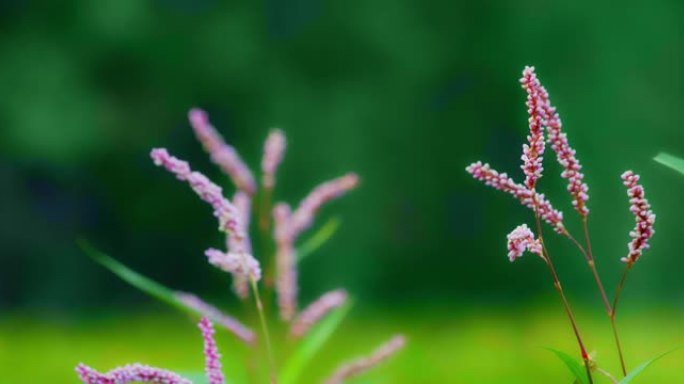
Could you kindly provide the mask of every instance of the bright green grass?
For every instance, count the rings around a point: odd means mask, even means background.
[[[467,308],[450,311],[431,309],[373,312],[355,311],[311,366],[303,383],[318,383],[333,369],[337,362],[367,352],[395,332],[402,331],[409,339],[408,348],[396,358],[352,383],[572,383],[570,375],[556,358],[542,347],[551,346],[576,355],[576,346],[560,308],[509,307],[497,309]],[[76,383],[73,366],[81,360],[103,371],[127,362],[137,361],[181,371],[200,371],[202,367],[201,339],[193,324],[185,317],[170,310],[160,309],[158,313],[130,314],[102,313],[76,317],[44,316],[14,314],[0,319],[0,383]],[[684,311],[647,308],[637,312],[624,312],[619,322],[625,345],[628,365],[633,367],[656,354],[684,344]],[[618,367],[607,322],[599,314],[578,313],[588,346],[598,351],[597,361],[610,371],[617,372]],[[678,351],[658,362],[634,383],[684,383],[683,352]],[[218,337],[227,376],[241,379],[248,375],[243,367],[249,363],[247,349],[222,331]],[[282,343],[277,355],[281,357],[288,351]]]

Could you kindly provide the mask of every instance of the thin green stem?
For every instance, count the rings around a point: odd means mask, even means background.
[[[627,265],[618,284],[616,291],[610,316],[611,323],[613,327],[615,341],[618,348],[622,372],[625,377],[627,374],[627,370],[620,344],[620,340],[617,333],[615,317],[616,317],[616,311],[617,307],[627,276],[633,265],[633,262],[629,261]]]
[[[567,315],[570,321],[572,328],[577,340],[586,371],[588,380],[590,384],[593,384],[593,380],[589,361],[589,357],[584,344],[575,318],[568,301],[565,295],[553,264],[550,257],[543,238],[541,219],[538,211],[536,198],[533,197],[535,216],[538,238],[542,246],[542,251],[543,257],[548,267],[554,282],[554,285],[560,297]]]
[[[264,311],[263,305],[260,298],[257,285],[255,279],[250,276],[250,283],[255,298],[255,302],[259,316],[263,334],[264,336],[267,351],[269,363],[269,368],[271,380],[272,384],[277,384],[277,374],[273,354],[273,349],[271,343],[270,336],[265,316]]]

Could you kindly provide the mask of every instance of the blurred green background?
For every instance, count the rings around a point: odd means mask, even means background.
[[[632,363],[682,343],[684,317],[681,246],[684,178],[651,161],[660,150],[684,156],[684,37],[681,25],[684,3],[677,1],[575,2],[515,1],[363,1],[279,0],[228,2],[209,0],[30,1],[7,0],[0,3],[0,369],[16,373],[0,382],[74,382],[72,366],[83,359],[103,369],[135,359],[170,367],[200,364],[193,326],[90,261],[73,243],[82,236],[129,266],[169,286],[237,304],[225,291],[225,277],[207,267],[202,251],[222,243],[208,208],[185,188],[151,164],[148,154],[151,147],[164,146],[232,191],[229,181],[206,159],[185,118],[191,106],[206,108],[216,126],[254,169],[258,168],[264,136],[274,125],[285,130],[290,146],[279,175],[277,198],[295,204],[317,183],[354,169],[363,178],[361,189],[324,209],[319,220],[339,215],[343,225],[333,239],[300,267],[304,302],[331,288],[346,286],[357,299],[356,311],[324,362],[364,352],[391,332],[405,330],[413,341],[405,355],[373,376],[370,382],[568,382],[564,368],[538,346],[550,345],[574,352],[572,338],[542,263],[529,256],[512,265],[506,259],[505,235],[520,222],[532,223],[529,212],[508,197],[470,179],[463,167],[479,159],[522,180],[518,159],[527,128],[525,97],[517,82],[524,65],[535,65],[559,112],[590,184],[590,225],[597,264],[610,293],[618,280],[633,221],[619,176],[627,168],[640,173],[658,220],[652,246],[631,276],[623,300],[626,347]],[[551,238],[549,243],[563,282],[600,354],[614,362],[607,325],[591,277],[578,254],[561,238]],[[566,215],[566,223],[575,233],[580,229],[551,152],[540,187]],[[664,360],[651,374],[652,383],[682,370]],[[179,337],[156,345],[154,334]],[[322,363],[316,369],[323,376],[334,364]]]

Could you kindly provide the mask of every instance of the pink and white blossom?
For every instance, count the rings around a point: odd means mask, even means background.
[[[272,189],[275,185],[275,176],[277,169],[283,158],[286,146],[286,139],[284,133],[279,129],[273,129],[269,134],[265,142],[264,147],[263,157],[261,165],[262,169],[262,183],[265,188]]]
[[[140,364],[131,364],[113,369],[106,373],[101,373],[92,368],[81,363],[76,367],[76,371],[80,380],[85,384],[123,384],[134,383],[175,384],[192,384],[192,382],[171,371]]]
[[[220,326],[226,329],[242,340],[251,345],[255,341],[256,337],[253,331],[234,318],[226,314],[217,308],[201,299],[194,294],[183,292],[175,292],[174,297],[185,306],[199,313],[208,318]]]
[[[188,114],[188,118],[195,133],[205,150],[210,156],[212,161],[226,174],[230,177],[237,188],[243,190],[252,196],[256,192],[256,185],[252,173],[233,147],[225,143],[223,138],[210,123],[207,113],[199,108],[192,108]]]
[[[342,365],[323,383],[328,384],[340,384],[351,378],[359,375],[378,365],[402,349],[406,343],[405,338],[401,335],[397,335],[379,347],[367,357],[362,357]]]
[[[537,255],[543,258],[542,244],[539,240],[534,238],[534,235],[526,224],[522,224],[514,229],[512,232],[507,235],[507,247],[509,260],[512,262],[521,257],[526,250]]]
[[[628,244],[629,252],[628,256],[622,258],[621,261],[628,263],[634,263],[641,257],[643,250],[649,248],[648,242],[655,232],[653,228],[656,216],[652,211],[649,202],[644,196],[644,189],[638,182],[641,177],[630,170],[622,174],[623,184],[628,188],[627,193],[629,197],[630,206],[630,210],[635,217],[636,226],[630,233],[631,240]]]
[[[566,232],[563,222],[563,213],[553,208],[550,203],[543,194],[537,193],[520,184],[515,183],[506,173],[500,173],[492,169],[489,165],[478,161],[468,166],[465,170],[469,173],[476,179],[484,182],[486,185],[511,194],[525,206],[535,211],[535,203],[539,210],[539,214],[542,219],[554,228],[557,233],[565,234]]]
[[[230,235],[226,236],[227,247],[229,252],[245,252],[252,255],[252,247],[250,237],[248,236],[250,223],[252,198],[245,191],[237,190],[233,197],[233,202],[236,208],[240,218],[241,233],[245,235],[241,238]],[[237,296],[245,300],[249,295],[249,284],[248,277],[243,274],[233,274],[233,288]]]
[[[276,289],[278,297],[278,304],[281,318],[288,321],[292,319],[296,313],[298,304],[297,299],[298,294],[297,273],[294,244],[294,239],[291,228],[291,211],[289,206],[284,203],[279,203],[273,208],[274,230],[274,235],[276,242],[276,268],[277,272],[276,283]]]
[[[214,339],[214,330],[213,325],[207,317],[203,317],[200,321],[198,325],[203,337],[204,343],[205,369],[205,373],[209,384],[225,384],[225,379],[221,367],[220,357],[221,357]]]
[[[261,278],[261,270],[259,262],[250,254],[243,252],[223,252],[214,248],[210,248],[205,251],[209,263],[226,272],[239,276],[241,275],[259,281]]]
[[[332,310],[341,306],[346,302],[348,296],[346,291],[342,289],[338,289],[324,294],[302,311],[294,320],[290,329],[290,334],[295,337],[302,337],[316,324]]]
[[[540,88],[541,86],[534,71],[534,67],[524,67],[523,76],[520,81],[523,89],[527,92],[527,99],[526,103],[529,117],[529,128],[528,143],[523,145],[523,153],[522,157],[523,163],[521,167],[526,177],[525,184],[530,190],[534,190],[538,179],[542,176],[543,167],[542,164],[545,145],[544,141],[541,102],[539,95]]]

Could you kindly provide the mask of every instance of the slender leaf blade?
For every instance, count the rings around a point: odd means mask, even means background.
[[[284,365],[279,378],[279,384],[291,384],[298,383],[300,375],[321,347],[325,344],[342,322],[348,313],[353,303],[349,300],[346,304],[338,308],[324,319],[315,327],[308,334],[296,348],[291,356]]]
[[[654,159],[655,161],[672,169],[684,175],[684,159],[665,153],[661,152]]]
[[[556,355],[566,366],[572,373],[579,383],[584,384],[589,384],[587,374],[585,368],[575,359],[569,355],[559,350],[547,347],[546,349],[550,351]]]
[[[652,364],[658,360],[671,353],[677,349],[674,349],[663,353],[643,363],[631,371],[630,371],[628,375],[619,382],[619,384],[626,384],[631,383],[632,380],[643,372],[647,368]]]
[[[337,231],[341,223],[341,219],[334,217],[330,219],[322,226],[297,249],[296,252],[297,262],[301,262],[305,258],[309,256],[330,240]]]

